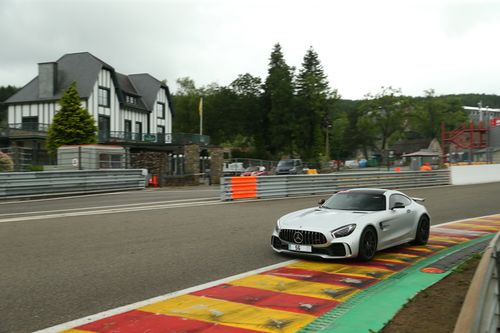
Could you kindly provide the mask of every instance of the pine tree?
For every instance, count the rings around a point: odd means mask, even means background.
[[[52,123],[48,129],[47,144],[47,148],[50,154],[55,156],[57,153],[57,148],[63,145],[89,144],[96,143],[96,133],[97,129],[94,118],[89,114],[88,110],[81,107],[81,101],[74,81],[64,93],[59,101],[60,109],[54,116]]]
[[[267,115],[267,122],[264,126],[263,130],[267,139],[268,149],[272,155],[294,155],[294,127],[296,123],[293,104],[294,102],[293,67],[288,66],[284,59],[280,44],[275,44],[270,59],[268,74],[264,86],[264,109]]]
[[[329,117],[330,112],[330,100],[336,100],[336,93],[330,90],[328,81],[318,57],[317,53],[311,47],[306,53],[304,57],[301,70],[300,70],[296,81],[297,89],[298,111],[298,121],[301,125],[296,136],[300,138],[299,145],[302,149],[302,154],[305,159],[312,159],[319,160],[320,156],[325,155],[325,134],[331,124]]]

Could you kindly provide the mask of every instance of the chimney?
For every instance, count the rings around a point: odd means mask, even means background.
[[[57,62],[47,62],[38,64],[39,70],[38,83],[39,81],[39,98],[51,98],[55,95],[57,83]]]

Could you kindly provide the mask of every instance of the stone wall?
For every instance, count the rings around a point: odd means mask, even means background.
[[[223,171],[223,164],[224,160],[223,149],[221,148],[210,148],[208,149],[210,156],[210,180],[212,184],[220,184],[220,178],[222,177]]]
[[[200,170],[200,147],[194,144],[183,146],[182,151],[177,152],[176,155],[182,154],[182,166],[178,165],[176,171],[172,166],[174,163],[173,157],[168,155],[168,152],[157,152],[145,151],[129,153],[130,168],[143,168],[147,169],[150,175],[156,175],[158,180],[159,186],[172,186],[199,185],[202,170]],[[222,175],[224,158],[222,148],[208,148],[208,154],[210,159],[205,162],[205,168],[210,168],[210,172],[209,179],[211,184],[220,184],[220,178]],[[181,161],[177,160],[178,164]]]

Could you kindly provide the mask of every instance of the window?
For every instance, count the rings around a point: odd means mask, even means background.
[[[126,103],[131,104],[137,104],[137,98],[133,96],[127,95],[126,96]]]
[[[98,115],[98,126],[99,142],[102,143],[109,142],[110,136],[110,117],[102,115]]]
[[[162,103],[158,102],[157,105],[157,112],[158,118],[163,119],[165,119],[165,103]]]
[[[122,168],[122,155],[118,154],[111,154],[101,153],[99,156],[99,164],[101,169],[111,169],[109,168],[115,169]]]
[[[140,122],[136,122],[135,125],[135,140],[138,141],[142,141],[142,123]]]
[[[110,106],[110,89],[102,87],[99,87],[98,94],[98,104],[99,106],[108,107]]]
[[[39,130],[38,125],[38,117],[36,116],[32,117],[23,117],[22,120],[22,129],[24,130],[33,131],[37,131]]]
[[[411,200],[406,197],[402,195],[396,194],[395,194],[391,196],[389,202],[389,206],[390,208],[394,207],[395,203],[398,202],[403,203],[405,207],[411,204]]]
[[[124,136],[125,140],[129,140],[131,139],[132,127],[132,121],[130,120],[125,120],[124,125]]]
[[[165,127],[163,126],[158,125],[157,128],[157,141],[162,143],[165,142]]]

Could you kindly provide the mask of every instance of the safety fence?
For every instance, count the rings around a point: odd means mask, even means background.
[[[374,187],[392,189],[398,189],[431,186],[446,185],[450,184],[450,172],[447,170],[435,170],[424,172],[416,171],[394,172],[375,172],[341,173],[306,175],[265,176],[247,177],[225,177],[221,178],[221,200],[225,201],[229,200],[255,198],[282,197],[302,195],[309,195],[327,193],[333,193],[345,189],[367,187]]]
[[[500,283],[499,277],[500,271],[500,233],[497,234],[485,251],[476,271],[463,304],[460,314],[455,326],[454,333],[495,333],[499,331],[500,327],[499,313]]]
[[[108,192],[124,190],[144,189],[148,180],[147,169],[134,169],[120,170],[108,169],[106,170],[74,170],[54,171],[32,172],[18,172],[0,173],[0,199],[11,198],[34,197],[67,194]]]

